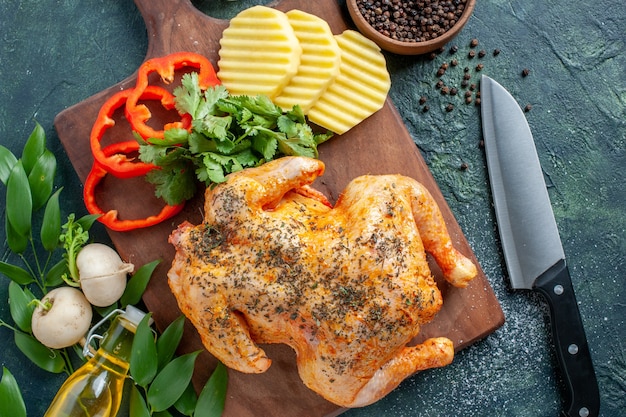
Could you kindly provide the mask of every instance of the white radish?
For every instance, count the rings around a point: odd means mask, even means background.
[[[38,304],[33,313],[31,321],[32,330],[34,337],[47,347],[59,349],[70,346],[80,341],[88,331],[91,323],[92,315],[92,307],[80,290],[70,287],[59,287],[48,292]]]
[[[127,275],[134,271],[134,264],[123,262],[115,250],[106,245],[98,243],[92,243],[83,247],[78,254],[76,261],[79,277],[79,281],[81,288],[87,299],[92,305],[99,307],[107,307],[118,301],[123,294],[127,283]]]

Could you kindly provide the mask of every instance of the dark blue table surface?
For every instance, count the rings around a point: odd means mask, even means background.
[[[600,0],[589,2],[581,0],[545,2],[478,0],[474,15],[458,37],[447,46],[458,45],[459,68],[484,63],[483,72],[499,81],[515,96],[521,106],[533,105],[527,116],[539,152],[600,385],[603,417],[626,416],[626,189],[624,185],[626,126],[626,4],[620,1]],[[346,412],[346,416],[557,416],[561,406],[560,383],[551,346],[547,308],[535,294],[509,291],[497,235],[481,139],[479,108],[458,101],[453,112],[443,110],[451,97],[443,98],[434,87],[438,66],[452,58],[446,51],[435,58],[386,55],[393,85],[390,94],[467,237],[506,314],[506,324],[485,339],[460,352],[450,366],[417,374],[375,405]],[[144,22],[131,0],[34,1],[0,2],[0,143],[18,154],[37,120],[45,128],[49,145],[60,161],[57,185],[64,187],[63,207],[82,214],[81,184],[65,155],[52,124],[56,113],[129,76],[143,61],[147,45]],[[0,330],[0,364],[8,368],[18,379],[30,416],[42,415],[65,376],[49,374],[34,367],[14,345],[11,331],[3,326]],[[197,8],[217,18],[230,18],[245,7],[267,1],[194,1]],[[0,278],[0,319],[10,322],[6,276]],[[484,58],[470,60],[467,55],[472,37],[486,53]],[[421,95],[429,96],[430,112],[423,113],[418,102]],[[1,260],[17,261],[5,245]],[[107,242],[106,233],[96,226],[95,238]],[[5,209],[4,190],[0,194],[0,208]],[[525,67],[531,71],[525,78],[520,74]]]

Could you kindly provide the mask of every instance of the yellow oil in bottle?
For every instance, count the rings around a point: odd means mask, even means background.
[[[144,314],[135,308],[139,315],[129,314],[123,314],[116,317],[108,331],[104,336],[99,348],[91,359],[71,375],[61,387],[52,402],[44,417],[115,417],[119,408],[125,379],[128,372],[132,343],[137,325]]]

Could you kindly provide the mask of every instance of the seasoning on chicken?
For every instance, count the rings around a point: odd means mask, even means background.
[[[307,386],[333,403],[346,407],[365,406],[383,397],[407,377],[420,370],[447,365],[453,360],[453,343],[447,338],[432,338],[416,346],[406,346],[418,333],[422,324],[430,321],[442,306],[442,298],[429,269],[425,252],[431,254],[451,284],[464,288],[477,273],[475,265],[453,247],[438,207],[426,189],[414,179],[398,175],[364,176],[352,180],[333,208],[322,194],[309,186],[325,170],[322,161],[301,157],[284,157],[259,167],[230,174],[227,181],[206,191],[205,221],[197,227],[185,222],[169,236],[177,255],[168,274],[170,286],[181,310],[196,327],[206,348],[226,365],[241,372],[258,373],[266,371],[272,363],[258,343],[286,343],[296,351],[299,374]]]

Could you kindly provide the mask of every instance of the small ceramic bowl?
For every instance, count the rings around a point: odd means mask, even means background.
[[[379,32],[373,27],[368,22],[361,13],[357,4],[357,0],[347,0],[347,5],[350,16],[360,32],[373,41],[382,49],[394,53],[402,55],[416,55],[425,54],[437,50],[453,39],[460,31],[472,15],[475,6],[476,0],[467,0],[462,14],[456,23],[443,34],[431,40],[418,42],[402,41],[394,39]]]

